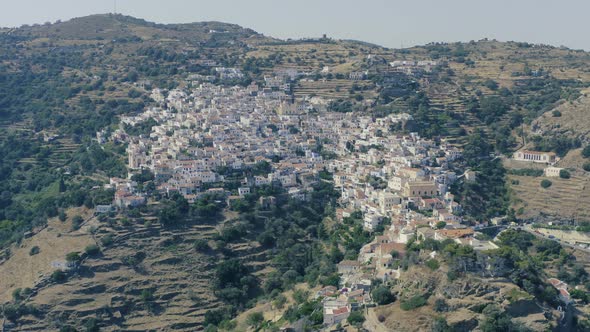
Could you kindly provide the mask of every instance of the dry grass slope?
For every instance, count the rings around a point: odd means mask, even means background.
[[[519,176],[509,175],[509,182],[517,181],[518,183],[511,186],[518,198],[520,202],[516,203],[515,209],[524,208],[524,213],[522,217],[530,218],[544,215],[565,217],[570,218],[574,217],[584,220],[590,220],[590,206],[586,203],[590,201],[590,177],[577,175],[570,179],[550,178],[552,186],[546,189],[541,188],[540,183],[544,177]]]

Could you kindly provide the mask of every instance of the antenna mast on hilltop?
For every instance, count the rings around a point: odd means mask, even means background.
[[[114,0],[114,14],[117,14],[117,0]]]

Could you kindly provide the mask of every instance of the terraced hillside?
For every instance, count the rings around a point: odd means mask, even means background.
[[[512,313],[515,319],[533,331],[540,331],[550,328],[551,324],[550,316],[557,317],[557,312],[548,310],[535,303],[527,293],[523,292],[513,284],[501,278],[466,278],[461,280],[449,281],[441,271],[432,272],[424,268],[420,269],[416,268],[408,270],[397,282],[395,288],[399,296],[403,296],[407,293],[417,293],[430,292],[447,300],[448,309],[441,312],[435,309],[435,299],[429,299],[428,304],[412,310],[404,310],[400,300],[390,304],[367,309],[366,321],[363,326],[370,331],[384,332],[389,331],[428,331],[435,328],[433,321],[438,317],[445,317],[450,331],[470,331],[479,330],[481,326],[476,322],[482,319],[481,314],[475,308],[487,304],[494,303],[504,306],[506,310]]]
[[[199,253],[194,250],[195,239],[211,239],[217,232],[215,225],[195,225],[175,230],[163,229],[159,223],[136,224],[126,227],[117,226],[112,227],[93,219],[84,226],[89,231],[93,231],[98,244],[105,243],[105,238],[111,238],[107,246],[101,244],[101,256],[85,258],[77,272],[62,284],[42,282],[37,287],[33,287],[34,293],[27,303],[37,307],[41,314],[21,318],[11,331],[44,331],[55,330],[65,325],[75,326],[90,319],[96,319],[101,326],[108,326],[105,331],[124,329],[128,331],[164,330],[191,331],[201,330],[205,312],[213,308],[219,308],[222,304],[214,297],[211,282],[215,264],[218,259],[215,254]],[[232,250],[246,259],[254,267],[263,265],[267,257],[256,244],[236,243]]]
[[[8,260],[0,259],[0,274],[2,278],[0,285],[0,302],[4,303],[11,300],[13,291],[18,288],[31,288],[41,279],[50,275],[53,271],[52,262],[63,261],[67,253],[74,251],[83,251],[86,246],[96,242],[87,231],[71,231],[72,219],[71,217],[64,222],[58,220],[58,218],[53,218],[48,221],[47,227],[41,227],[33,231],[34,235],[21,241],[18,246],[9,248],[10,254],[5,256]],[[77,215],[87,218],[91,213],[84,207],[68,209],[70,216]]]
[[[298,97],[311,96],[316,96],[328,99],[346,99],[352,96],[359,94],[363,95],[365,99],[368,98],[375,98],[376,96],[372,88],[372,83],[369,81],[359,81],[359,82],[348,80],[323,80],[315,81],[305,80],[298,82],[294,89],[294,95]],[[352,86],[356,86],[355,90],[359,90],[362,92],[351,92]],[[365,88],[370,91],[363,92]]]
[[[537,119],[532,124],[532,129],[533,133],[544,135],[546,134],[561,135],[572,137],[579,137],[586,141],[590,141],[590,98],[588,94],[590,90],[585,90],[579,98],[573,101],[564,103],[555,108],[552,112],[547,112]]]
[[[545,189],[541,188],[540,183],[544,177],[518,176],[512,175],[507,177],[512,184],[511,187],[519,201],[514,205],[517,212],[521,207],[523,213],[522,217],[527,218],[532,218],[546,216],[560,216],[564,218],[575,218],[579,220],[590,220],[590,206],[586,203],[590,201],[590,176],[587,174],[573,175],[570,179],[552,178],[548,178],[552,183],[551,187]]]
[[[0,112],[0,141],[21,133],[37,144],[32,148],[23,147],[17,157],[0,163],[3,173],[0,190],[2,194],[1,226],[15,236],[3,240],[22,243],[1,254],[9,260],[0,262],[0,300],[6,304],[16,288],[32,288],[32,294],[22,301],[33,308],[13,325],[6,323],[6,329],[16,331],[53,331],[67,325],[79,327],[94,321],[105,330],[145,331],[162,330],[194,331],[203,329],[204,314],[210,309],[223,306],[212,287],[214,268],[220,260],[233,256],[241,258],[260,282],[275,269],[270,260],[276,256],[301,261],[302,270],[318,257],[308,243],[286,242],[292,251],[278,244],[271,250],[259,246],[256,227],[266,224],[266,211],[252,218],[258,225],[246,230],[250,241],[241,238],[217,242],[222,224],[193,224],[180,228],[163,228],[150,213],[142,220],[101,222],[91,216],[80,231],[69,231],[69,223],[59,224],[54,217],[71,203],[94,205],[93,196],[78,203],[75,196],[98,191],[122,156],[109,150],[111,163],[101,164],[86,153],[97,130],[117,127],[117,116],[137,112],[150,102],[142,85],[171,89],[182,83],[188,73],[211,74],[211,68],[195,64],[202,60],[214,60],[218,65],[243,69],[249,79],[229,84],[249,84],[251,80],[263,85],[263,76],[288,67],[305,73],[310,78],[292,84],[296,97],[315,95],[329,99],[343,99],[377,106],[385,112],[412,112],[424,124],[423,130],[431,137],[450,135],[449,141],[461,145],[466,134],[480,128],[497,144],[503,138],[516,137],[520,123],[530,121],[560,103],[571,106],[560,119],[548,121],[551,130],[572,123],[571,132],[587,131],[585,99],[574,101],[578,91],[590,83],[590,56],[585,52],[540,45],[485,40],[463,44],[434,44],[395,51],[364,43],[326,39],[302,41],[278,41],[237,26],[212,22],[181,25],[161,25],[118,15],[98,15],[50,25],[0,31],[4,56],[0,72],[11,80],[0,81]],[[589,174],[577,171],[571,179],[552,179],[553,187],[541,190],[538,177],[508,176],[516,198],[514,206],[525,218],[556,214],[563,217],[590,218]],[[82,252],[88,244],[99,244],[102,255],[83,258],[80,268],[61,284],[51,280],[51,262],[73,251]],[[441,64],[434,71],[410,77],[395,77],[388,62],[395,60],[434,60]],[[280,221],[283,225],[266,233],[273,236],[292,225],[306,225],[289,233],[304,240],[309,220],[322,218],[319,212]],[[480,106],[489,97],[498,97],[509,106],[490,120]],[[41,225],[51,216],[50,227],[26,240],[21,238],[34,225]],[[347,75],[354,71],[368,71],[368,80],[350,81]],[[60,168],[85,164],[81,171],[67,178]],[[206,240],[212,249],[202,253],[194,249],[196,240]],[[388,99],[382,93],[389,83],[401,93]],[[43,142],[43,132],[59,134],[58,140]],[[13,85],[23,82],[24,93],[13,93]],[[40,246],[41,254],[28,254],[34,245]],[[122,167],[109,176],[126,176]],[[428,132],[438,124],[442,129],[438,132]],[[77,187],[80,182],[88,182],[82,190]],[[423,92],[424,100],[415,100]],[[327,66],[330,73],[320,73]],[[513,143],[504,152],[516,147]],[[297,212],[307,212],[307,206]]]

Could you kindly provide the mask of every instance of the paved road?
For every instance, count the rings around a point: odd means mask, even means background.
[[[521,229],[536,236],[537,237],[547,239],[554,240],[561,244],[562,246],[567,247],[585,252],[590,254],[590,249],[581,247],[576,245],[573,245],[564,241],[559,241],[559,239],[555,238],[551,239],[547,236],[534,230],[531,225],[524,225],[524,227],[521,227]]]

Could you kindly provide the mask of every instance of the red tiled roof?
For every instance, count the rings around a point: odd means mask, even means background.
[[[347,313],[349,311],[348,307],[340,307],[342,308],[338,308],[333,310],[333,314],[337,315]]]
[[[470,228],[465,228],[463,229],[447,229],[437,230],[440,234],[449,238],[458,238],[474,234],[474,230]]]

